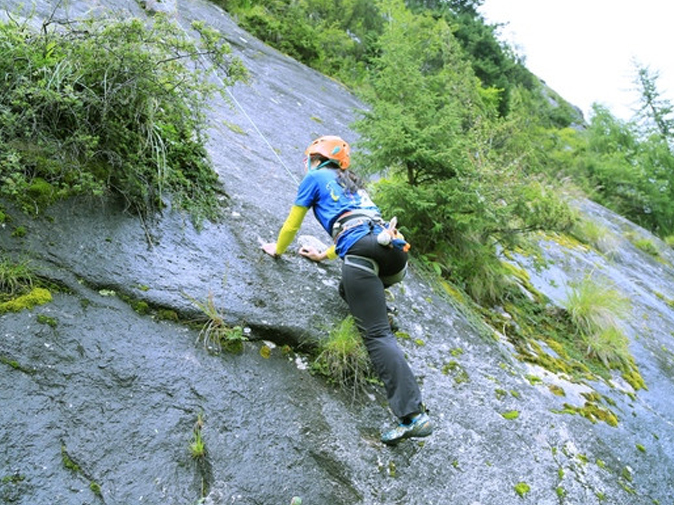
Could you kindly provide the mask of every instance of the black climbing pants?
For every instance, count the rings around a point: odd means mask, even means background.
[[[390,327],[384,290],[386,286],[382,279],[392,278],[406,268],[408,254],[400,250],[379,245],[374,234],[370,233],[354,244],[348,252],[342,270],[342,281],[343,295],[360,330],[371,360],[380,379],[384,382],[390,407],[394,414],[401,419],[412,414],[421,412],[423,408],[421,394],[415,378],[402,352]],[[363,258],[374,260],[378,266],[378,275],[369,262]]]

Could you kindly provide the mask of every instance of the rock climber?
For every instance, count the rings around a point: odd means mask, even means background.
[[[305,151],[307,172],[299,186],[295,202],[278,235],[277,241],[263,244],[262,250],[275,258],[284,253],[293,240],[309,208],[313,209],[315,217],[335,243],[323,252],[312,246],[302,246],[298,254],[316,262],[339,257],[343,260],[340,294],[346,301],[363,338],[368,354],[379,377],[384,383],[390,408],[399,419],[399,425],[381,434],[381,441],[387,444],[394,444],[406,438],[430,436],[434,428],[423,404],[420,389],[391,328],[384,289],[402,280],[406,272],[409,246],[397,231],[395,217],[387,224],[363,187],[362,181],[350,169],[350,145],[338,136],[323,136],[314,140]]]

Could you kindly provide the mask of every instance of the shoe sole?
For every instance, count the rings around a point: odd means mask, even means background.
[[[394,439],[388,440],[381,440],[384,444],[389,445],[396,445],[400,442],[406,439],[413,438],[422,438],[430,436],[433,432],[432,422],[428,421],[417,430],[412,431],[404,433],[399,437]]]

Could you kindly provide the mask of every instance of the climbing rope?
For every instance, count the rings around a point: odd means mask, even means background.
[[[260,130],[252,119],[247,113],[241,104],[234,96],[229,87],[227,87],[222,79],[215,70],[218,67],[208,63],[202,54],[199,58],[204,66],[204,68],[208,68],[210,72],[215,78],[223,89],[225,89],[232,100],[241,112],[248,120],[252,126],[284,168],[287,173],[296,184],[300,184],[297,178],[283,161],[266,137]],[[177,23],[185,35],[189,37],[189,35],[185,29],[180,23]]]
[[[259,129],[251,117],[247,114],[245,110],[238,100],[235,98],[233,94],[229,88],[225,87],[224,83],[220,77],[216,73],[215,76],[225,88],[228,94],[238,108],[241,112],[248,120],[254,129],[259,135],[267,145],[286,171],[296,184],[299,184],[297,177],[292,173],[288,167],[283,161],[270,143],[265,136]]]

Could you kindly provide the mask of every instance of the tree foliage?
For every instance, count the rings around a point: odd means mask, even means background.
[[[504,142],[513,123],[498,117],[497,105],[498,90],[484,91],[445,19],[409,12],[400,0],[384,0],[378,4],[389,20],[379,41],[378,56],[374,61],[365,98],[370,108],[355,126],[362,136],[359,145],[365,154],[356,160],[368,173],[385,174],[387,179],[377,184],[377,200],[389,215],[396,214],[407,235],[421,254],[480,301],[493,303],[505,295],[504,272],[497,255],[498,246],[512,246],[525,232],[568,226],[571,218],[567,208],[542,181],[526,177],[527,166]]]
[[[259,38],[285,53],[326,74],[338,78],[348,85],[357,86],[365,76],[369,57],[384,22],[371,0],[298,0],[291,2],[284,0],[213,0],[234,15],[240,25]]]

